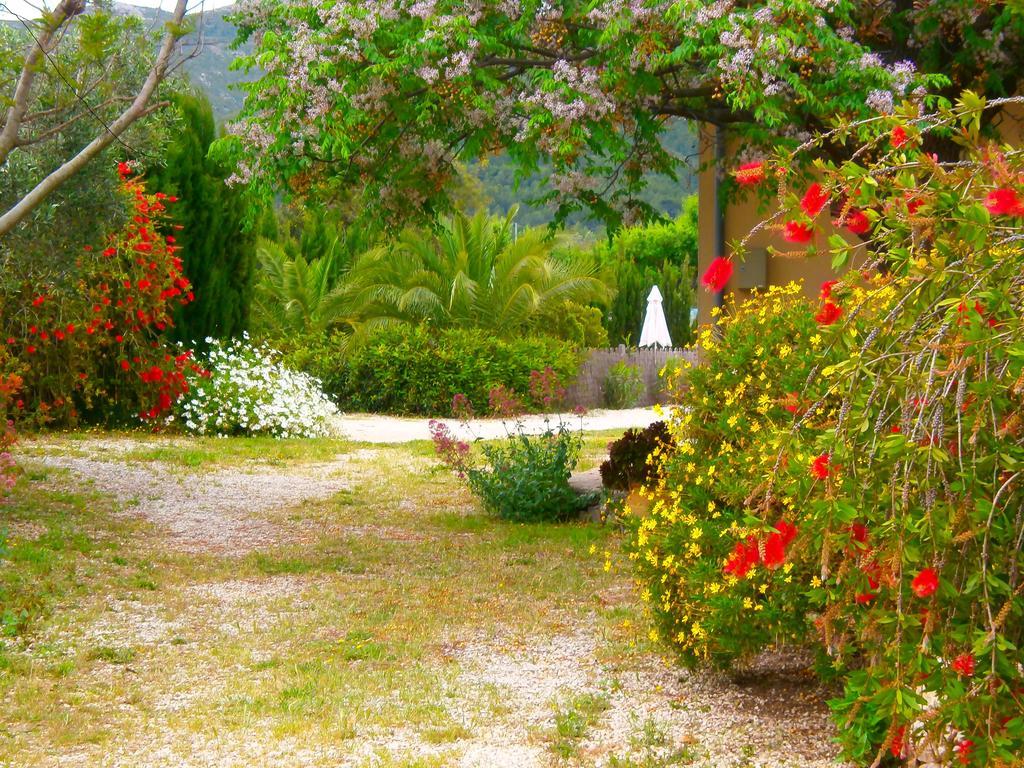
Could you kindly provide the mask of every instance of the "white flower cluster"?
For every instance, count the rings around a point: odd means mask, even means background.
[[[337,407],[325,396],[317,379],[288,369],[275,359],[276,353],[267,346],[253,344],[246,335],[242,339],[222,342],[208,338],[209,352],[197,361],[208,371],[208,375],[191,377],[189,392],[178,403],[179,420],[189,432],[204,435],[269,435],[282,438],[322,436],[328,434],[330,418],[338,413]]]

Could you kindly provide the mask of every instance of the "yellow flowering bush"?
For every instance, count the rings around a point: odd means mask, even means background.
[[[983,138],[984,116],[993,103],[966,92],[958,103],[924,115],[915,106],[859,126],[875,136],[854,161],[816,163],[817,182],[793,175],[791,158],[781,157],[755,181],[779,180],[779,212],[763,225],[778,229],[786,241],[809,252],[826,211],[839,231],[828,240],[835,266],[864,265],[825,285],[817,302],[804,302],[789,289],[777,289],[738,308],[701,336],[702,359],[671,423],[678,449],[661,457],[664,481],[646,490],[649,507],[629,513],[630,549],[658,631],[689,662],[727,663],[781,640],[816,644],[845,688],[831,704],[846,754],[856,765],[1022,766],[1024,736],[1024,481],[1024,151]],[[714,262],[703,280],[713,290],[727,283],[732,264],[724,257]],[[929,141],[955,141],[961,153],[947,162],[921,148]],[[847,135],[845,126],[808,144],[814,148]]]
[[[767,484],[775,472],[791,464],[808,468],[815,457],[806,450],[780,456],[779,448],[797,424],[805,434],[815,433],[836,417],[836,397],[824,397],[824,385],[807,383],[812,370],[840,358],[825,345],[823,330],[814,317],[819,309],[802,295],[801,285],[789,284],[752,297],[721,316],[717,328],[703,327],[698,338],[699,365],[672,373],[680,404],[668,424],[676,448],[654,459],[661,462],[661,481],[640,491],[650,503],[641,509],[626,508],[623,518],[629,531],[629,557],[635,562],[643,597],[648,603],[659,635],[672,644],[687,664],[708,661],[722,665],[760,650],[777,639],[800,639],[805,635],[809,568],[798,555],[805,547],[801,533],[803,513],[794,495],[782,495],[766,508],[750,498],[756,489]]]

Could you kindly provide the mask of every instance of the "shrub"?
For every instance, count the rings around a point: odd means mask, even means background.
[[[364,343],[345,353],[336,350],[330,336],[314,342],[307,348],[290,352],[286,359],[301,365],[304,370],[324,381],[325,389],[344,410],[434,416],[450,416],[452,397],[463,393],[477,413],[487,411],[490,391],[500,385],[513,392],[522,394],[529,393],[531,372],[550,368],[560,382],[571,382],[579,369],[579,356],[568,343],[544,336],[503,339],[481,330],[433,330],[425,326],[396,326],[378,330]],[[525,405],[532,410],[542,410],[545,404],[528,398]]]
[[[193,299],[190,283],[183,273],[174,236],[160,233],[166,224],[167,207],[176,200],[161,193],[150,194],[125,164],[120,164],[121,192],[133,216],[121,231],[111,234],[103,245],[87,246],[59,271],[46,278],[7,273],[0,280],[0,324],[9,354],[15,358],[24,385],[14,408],[15,419],[55,423],[74,423],[82,419],[120,423],[140,417],[153,420],[168,412],[185,387],[185,372],[192,366],[187,356],[168,355],[161,341],[176,309]]]
[[[659,469],[659,457],[662,450],[672,448],[674,441],[664,421],[657,421],[643,429],[627,429],[623,436],[609,444],[609,458],[600,465],[600,473],[604,487],[613,490],[627,491],[639,485],[651,485],[657,480]]]
[[[265,346],[252,345],[247,338],[225,342],[207,338],[209,350],[202,358],[206,371],[192,377],[190,390],[178,405],[178,417],[186,430],[200,435],[270,435],[276,437],[314,437],[329,434],[329,419],[337,413],[337,408],[322,392],[318,381],[307,374],[294,372],[278,362],[276,353]]]
[[[768,170],[783,186],[776,226],[799,247],[811,238],[831,200],[835,226],[848,231],[829,240],[835,265],[844,266],[867,241],[874,262],[826,284],[814,304],[775,293],[723,322],[720,342],[709,330],[700,341],[705,362],[689,374],[690,387],[670,427],[679,444],[647,509],[630,513],[630,550],[660,632],[688,662],[728,662],[778,641],[816,642],[845,687],[832,705],[846,753],[856,764],[931,760],[930,755],[963,765],[1016,765],[1024,752],[1023,673],[1018,650],[1024,642],[1024,581],[1019,564],[1024,533],[1024,439],[1024,330],[1020,279],[1024,157],[979,139],[985,102],[967,92],[955,109],[886,118],[890,132],[857,127],[871,142],[871,165],[818,163],[819,181],[809,185],[788,173],[794,162]],[[960,160],[943,166],[921,150],[922,133],[963,146]]]
[[[503,519],[514,522],[545,522],[566,520],[576,515],[591,503],[592,497],[578,494],[569,484],[572,470],[576,466],[582,444],[582,431],[572,431],[561,421],[555,426],[550,425],[542,435],[529,435],[524,432],[521,423],[505,439],[480,445],[483,464],[478,462],[468,443],[455,440],[445,423],[431,420],[430,426],[435,448],[447,465],[465,478],[471,490],[487,510]]]
[[[771,535],[776,523],[803,525],[794,498],[786,496],[777,503],[775,517],[766,523],[757,518],[747,501],[753,489],[766,481],[776,463],[775,451],[761,439],[789,427],[824,390],[803,391],[813,364],[840,360],[840,355],[826,350],[814,319],[815,310],[796,284],[755,296],[721,318],[716,332],[706,327],[700,335],[701,365],[686,369],[688,390],[676,394],[681,403],[667,426],[676,448],[663,454],[660,467],[661,477],[651,510],[623,515],[630,536],[627,548],[645,587],[643,594],[659,632],[689,665],[707,661],[723,666],[761,650],[777,638],[792,640],[805,638],[809,571],[794,575],[792,558],[773,569],[723,568],[739,552],[759,552],[759,539]],[[803,546],[803,539],[788,546]]]
[[[578,348],[594,348],[607,347],[609,343],[608,334],[602,323],[602,313],[600,309],[567,300],[540,311],[533,327],[535,333],[551,336],[568,342]]]
[[[21,377],[16,374],[6,374],[0,373],[0,501],[2,501],[14,486],[17,476],[17,466],[11,451],[17,440],[17,434],[14,427],[14,422],[8,418],[8,413],[23,384]],[[0,550],[2,550],[2,543],[3,531],[0,529]],[[0,364],[4,361],[5,355],[0,351]]]
[[[646,394],[646,385],[643,377],[638,367],[629,365],[622,360],[612,365],[607,372],[604,384],[604,399],[607,406],[614,409],[631,408],[637,406],[643,399]]]

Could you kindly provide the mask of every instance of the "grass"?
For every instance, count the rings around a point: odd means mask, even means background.
[[[559,758],[566,760],[576,756],[580,744],[599,721],[601,716],[610,706],[606,695],[587,692],[574,695],[554,707],[554,726],[549,736],[550,748],[553,754]]]
[[[169,436],[143,432],[108,432],[87,431],[65,433],[58,436],[50,434],[24,440],[18,451],[25,455],[32,456],[46,455],[57,442],[63,454],[90,458],[117,459],[134,462],[161,462],[177,468],[192,470],[213,469],[237,466],[254,461],[275,465],[325,461],[358,447],[358,444],[331,438],[305,439],[277,439],[269,437],[236,437],[230,438]],[[122,442],[131,447],[123,451],[108,450],[98,454],[94,442],[97,438],[107,443]]]
[[[516,525],[482,515],[463,486],[414,446],[375,447],[375,454],[351,462],[352,487],[336,496],[265,514],[274,524],[317,532],[304,540],[269,544],[242,556],[195,555],[168,548],[148,525],[114,516],[109,499],[55,489],[54,484],[22,483],[4,512],[11,531],[8,559],[0,568],[0,597],[8,640],[0,649],[0,754],[9,755],[9,766],[55,765],[62,754],[82,752],[95,762],[119,749],[162,746],[184,760],[190,743],[211,743],[210,764],[243,765],[216,752],[220,744],[294,739],[346,751],[380,736],[400,732],[436,751],[437,757],[381,750],[378,765],[411,766],[450,765],[457,744],[485,733],[495,719],[515,718],[499,689],[464,690],[449,648],[467,638],[504,638],[502,642],[525,643],[564,632],[567,624],[603,610],[610,617],[604,633],[623,656],[635,633],[622,629],[623,608],[603,608],[594,596],[618,583],[619,576],[603,572],[602,550],[616,547],[613,531],[595,524]],[[339,441],[174,440],[132,437],[131,449],[117,454],[133,461],[159,460],[178,466],[185,475],[209,466],[229,467],[251,461],[318,461],[354,449]],[[608,700],[595,695],[567,699],[559,712],[552,750],[569,752],[597,722]],[[89,442],[77,435],[48,443],[47,451],[90,454]],[[37,479],[54,479],[60,473],[35,470]]]

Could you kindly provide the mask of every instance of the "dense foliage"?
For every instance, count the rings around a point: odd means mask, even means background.
[[[657,421],[642,429],[627,429],[623,435],[608,445],[608,459],[601,464],[599,469],[603,486],[610,490],[627,491],[642,485],[649,487],[653,486],[657,480],[661,465],[660,458],[662,450],[674,448],[674,440],[665,421]]]
[[[967,92],[956,108],[924,116],[915,111],[856,127],[875,136],[860,162],[820,161],[817,184],[790,179],[787,156],[778,157],[780,211],[767,225],[783,230],[798,252],[828,210],[846,235],[829,240],[836,265],[862,258],[867,265],[823,286],[821,299],[809,304],[776,291],[723,322],[723,336],[701,338],[706,364],[690,372],[690,385],[671,427],[679,448],[665,463],[665,481],[650,491],[651,509],[633,515],[631,551],[661,633],[687,660],[725,662],[781,639],[817,642],[846,686],[833,705],[846,751],[857,763],[879,763],[885,755],[917,760],[954,759],[961,764],[1012,765],[1024,751],[1024,676],[1017,650],[1024,641],[1024,582],[1019,566],[1024,530],[1020,479],[1024,450],[1019,429],[1024,353],[1020,228],[1024,212],[1024,159],[1019,150],[981,140],[985,101]],[[952,163],[921,150],[932,138],[959,141],[963,155]],[[728,265],[715,265],[707,281],[713,287]]]
[[[237,16],[242,38],[257,45],[243,63],[262,74],[251,86],[235,138],[221,149],[237,156],[240,179],[253,179],[269,194],[281,186],[299,193],[364,188],[367,210],[401,218],[447,206],[448,181],[457,173],[455,161],[486,157],[503,149],[523,173],[548,169],[548,197],[560,202],[563,215],[582,207],[616,227],[650,211],[637,196],[649,171],[674,173],[684,160],[665,151],[659,139],[673,117],[727,125],[764,146],[781,137],[794,143],[831,121],[888,113],[906,96],[921,96],[920,88],[986,87],[1012,93],[1020,76],[1024,21],[1015,2],[966,4],[952,0],[888,3],[882,15],[875,0],[775,0],[764,2],[669,0],[635,4],[613,0],[544,3],[515,0],[405,2],[341,0],[325,10],[313,3],[270,0],[243,5]],[[942,149],[948,156],[956,147],[947,142]]]
[[[633,408],[640,404],[647,392],[646,383],[638,366],[630,365],[622,360],[610,366],[603,383],[603,392],[604,402],[609,408],[618,409]]]
[[[190,377],[191,388],[176,406],[176,415],[169,420],[177,420],[190,432],[202,435],[267,435],[284,438],[324,436],[330,429],[330,420],[337,412],[337,408],[323,393],[317,380],[306,374],[293,371],[281,364],[276,353],[265,346],[253,344],[245,337],[224,343],[212,338],[207,339],[208,351],[200,356],[205,370]]]
[[[505,340],[484,331],[469,329],[433,330],[427,326],[394,326],[380,329],[369,336],[364,343],[343,353],[344,340],[336,336],[320,337],[298,346],[288,353],[286,361],[322,380],[326,391],[345,410],[435,416],[450,416],[452,399],[456,394],[463,394],[478,413],[488,410],[491,389],[500,386],[522,397],[531,410],[542,409],[544,404],[529,397],[531,372],[551,368],[562,382],[572,381],[578,371],[579,357],[570,345],[551,337],[539,336]]]
[[[179,242],[185,273],[193,285],[196,299],[176,312],[172,337],[184,342],[200,342],[208,336],[225,338],[237,335],[248,328],[255,255],[254,234],[243,229],[248,207],[242,190],[225,185],[226,172],[207,153],[216,135],[212,109],[206,97],[181,93],[174,101],[181,120],[175,136],[161,158],[161,165],[149,168],[147,178],[149,186],[180,198],[170,220],[182,226]]]
[[[514,227],[515,209],[502,218],[480,212],[471,217],[459,212],[438,222],[435,230],[413,229],[405,231],[392,246],[369,251],[358,259],[345,280],[353,305],[352,314],[371,326],[389,323],[429,323],[435,327],[481,328],[505,336],[515,335],[533,324],[539,315],[566,301],[583,303],[604,298],[606,290],[599,278],[597,264],[582,254],[571,252],[558,256],[552,253],[553,238],[547,229],[528,229],[517,233]]]
[[[0,312],[2,337],[14,362],[8,367],[23,378],[21,393],[14,404],[17,419],[31,418],[44,423],[74,423],[82,419],[122,423],[140,417],[154,419],[169,411],[175,398],[187,388],[186,373],[195,367],[188,352],[172,353],[162,347],[161,339],[173,323],[173,313],[195,297],[185,274],[174,235],[161,233],[168,228],[168,209],[177,199],[160,192],[150,193],[126,164],[120,164],[121,198],[134,215],[121,230],[109,234],[104,242],[85,246],[64,270],[45,283],[16,276],[0,281]]]

